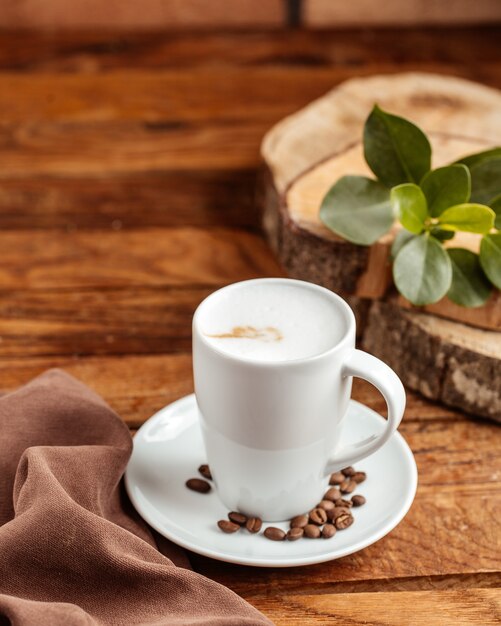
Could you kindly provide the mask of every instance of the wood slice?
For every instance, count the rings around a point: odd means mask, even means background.
[[[350,298],[350,302],[364,320],[367,316],[366,299],[385,299],[384,303],[372,304],[368,315],[369,321],[364,339],[376,352],[380,348],[370,340],[387,314],[390,329],[392,316],[397,314],[413,326],[412,342],[407,345],[406,359],[419,361],[423,349],[420,344],[436,346],[442,331],[445,335],[430,361],[420,362],[423,376],[395,363],[405,363],[403,351],[396,351],[391,361],[409,387],[420,390],[425,395],[488,417],[501,416],[501,390],[493,383],[489,402],[484,388],[460,384],[461,374],[453,375],[453,370],[464,372],[460,363],[471,361],[472,353],[488,359],[488,364],[478,368],[479,373],[490,374],[491,381],[501,379],[501,351],[498,342],[501,326],[501,297],[497,291],[485,306],[475,309],[462,308],[445,299],[438,303],[418,309],[396,294],[392,287],[389,252],[397,227],[370,247],[356,246],[336,236],[321,223],[318,216],[321,200],[331,185],[341,176],[347,174],[370,174],[363,157],[361,138],[364,121],[376,101],[383,108],[413,120],[429,134],[433,150],[433,168],[448,163],[461,156],[501,144],[501,95],[498,91],[461,79],[422,73],[407,73],[398,75],[353,79],[341,84],[323,97],[276,125],[263,139],[262,154],[266,168],[263,187],[263,223],[270,242],[280,261],[291,276],[323,285]],[[478,250],[480,236],[460,233],[454,238],[453,245]],[[397,333],[389,333],[386,349],[399,342]],[[463,336],[469,336],[468,348],[459,340]],[[421,320],[430,320],[431,328]],[[438,388],[429,382],[437,380]]]

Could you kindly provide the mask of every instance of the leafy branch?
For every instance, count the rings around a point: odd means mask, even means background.
[[[403,296],[416,305],[423,305],[435,302],[447,295],[450,300],[462,306],[473,307],[482,306],[490,296],[494,287],[501,290],[501,147],[464,157],[450,165],[431,170],[431,146],[425,134],[416,126],[404,118],[387,113],[376,105],[366,120],[363,136],[365,159],[377,180],[362,176],[343,176],[333,185],[324,198],[320,210],[320,219],[332,231],[355,244],[369,246],[390,230],[397,219],[401,225],[392,246],[393,276],[396,287]],[[459,232],[475,233],[482,236],[478,254],[466,249],[452,246],[448,243]]]

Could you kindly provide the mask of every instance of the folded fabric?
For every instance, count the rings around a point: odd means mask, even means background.
[[[160,553],[148,528],[131,508],[121,485],[121,479],[132,450],[132,442],[127,427],[102,399],[75,379],[59,370],[50,370],[15,392],[0,397],[0,625],[26,626],[85,626],[120,624],[233,626],[271,624],[269,620],[230,590],[190,570],[183,552],[168,542],[168,555]]]

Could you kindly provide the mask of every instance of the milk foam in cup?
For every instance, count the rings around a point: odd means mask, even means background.
[[[201,329],[208,341],[215,349],[244,359],[274,362],[294,360],[321,354],[337,344],[346,332],[346,323],[330,299],[322,292],[307,290],[292,283],[268,283],[264,282],[250,283],[223,296],[213,307],[208,306],[201,321]]]

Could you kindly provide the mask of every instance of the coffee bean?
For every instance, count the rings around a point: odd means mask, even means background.
[[[198,470],[201,475],[208,480],[212,480],[212,476],[210,470],[209,465],[205,464],[203,464],[199,466]]]
[[[334,502],[333,502],[329,500],[322,500],[317,506],[317,508],[320,508],[326,511],[326,512],[333,509],[335,507]]]
[[[332,487],[324,494],[323,499],[326,500],[335,501],[341,499],[341,494],[338,488],[336,487]]]
[[[211,485],[207,481],[197,478],[192,478],[187,480],[185,484],[191,490],[195,491],[199,493],[208,493],[211,489]]]
[[[354,519],[351,513],[343,513],[335,519],[335,525],[338,530],[342,530],[348,528],[353,523]]]
[[[238,512],[233,511],[228,514],[228,516],[229,520],[241,526],[245,525],[247,521],[247,516]]]
[[[332,524],[327,523],[323,526],[322,531],[322,537],[325,538],[330,538],[334,536],[336,532],[336,527]]]
[[[336,506],[340,506],[350,508],[354,505],[353,504],[350,500],[343,499],[341,499],[335,502]]]
[[[350,514],[350,510],[348,508],[344,507],[337,506],[331,511],[329,511],[329,515],[328,516],[330,520],[334,520],[338,517],[344,514]]]
[[[351,479],[346,479],[340,486],[340,492],[343,494],[348,494],[354,491],[357,486],[357,483]]]
[[[304,535],[308,538],[319,538],[321,534],[321,530],[320,529],[317,525],[311,524],[307,524],[304,528]]]
[[[293,518],[290,522],[290,527],[293,528],[304,528],[308,523],[308,515],[298,515]]]
[[[351,499],[352,502],[354,507],[358,507],[363,505],[367,502],[366,501],[365,497],[361,495],[353,495]]]
[[[282,541],[286,538],[286,533],[282,530],[278,528],[274,527],[267,527],[264,532],[264,536],[269,539],[275,541]]]
[[[248,518],[245,525],[247,530],[251,533],[253,534],[257,533],[261,530],[262,524],[262,520],[258,517],[251,517],[249,518]]]
[[[287,533],[286,537],[288,541],[295,541],[299,539],[304,536],[304,532],[303,528],[297,527],[295,527],[290,529]]]
[[[239,530],[240,526],[239,525],[227,520],[220,520],[217,524],[220,529],[225,533],[231,534]]]
[[[353,476],[356,472],[354,468],[351,466],[348,467],[343,469],[342,468],[341,472],[344,476],[349,477]]]
[[[345,479],[345,476],[340,472],[336,472],[332,474],[331,474],[329,482],[330,485],[338,485],[342,483]]]
[[[356,472],[351,478],[358,484],[359,484],[365,481],[366,479],[366,473],[364,472]]]
[[[321,508],[316,508],[309,512],[309,521],[314,524],[320,525],[324,524],[327,520],[327,514],[325,510]]]

